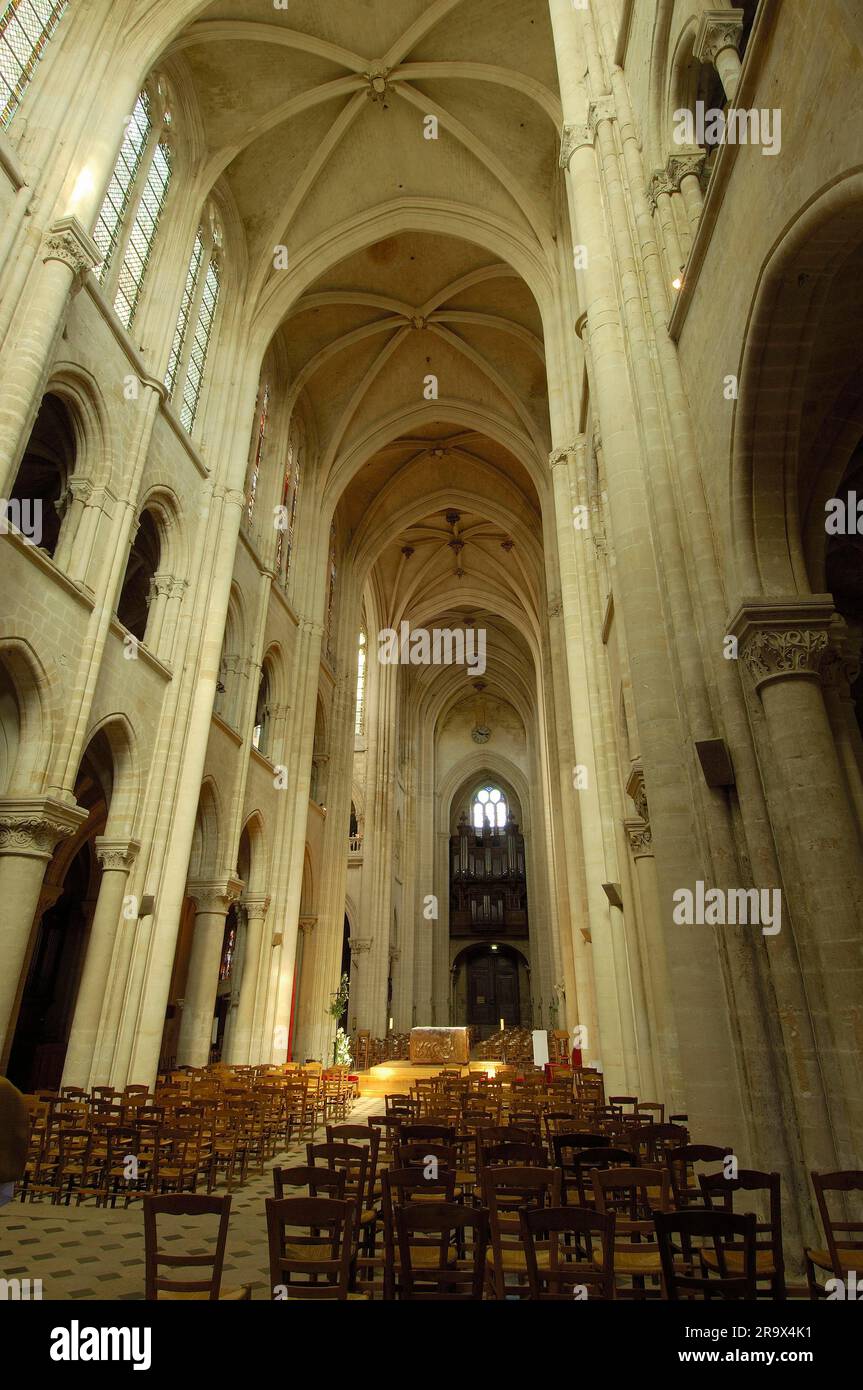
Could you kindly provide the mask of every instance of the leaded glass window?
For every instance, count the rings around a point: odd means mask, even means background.
[[[0,101],[2,105],[0,123],[4,129],[8,128],[21,103],[22,99],[49,42],[67,7],[68,0],[8,0],[0,17]]]

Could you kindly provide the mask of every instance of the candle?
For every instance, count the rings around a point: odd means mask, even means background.
[[[393,1019],[391,1016],[389,1019],[389,1031],[393,1031]]]
[[[500,1020],[500,1031],[503,1032],[504,1030],[504,1020],[502,1017]]]

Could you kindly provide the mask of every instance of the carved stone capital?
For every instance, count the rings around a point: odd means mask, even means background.
[[[150,581],[148,597],[148,603],[151,603],[155,598],[160,597],[169,598],[173,591],[173,587],[176,582],[173,576],[166,574],[156,574],[151,577]]]
[[[706,155],[704,151],[694,151],[689,153],[679,154],[670,156],[667,163],[665,174],[670,186],[670,191],[680,191],[683,178],[691,175],[700,179]]]
[[[649,823],[643,820],[634,818],[623,820],[633,858],[653,857],[652,833]]]
[[[835,692],[841,699],[848,700],[852,699],[851,688],[859,679],[861,668],[861,652],[863,648],[863,634],[851,630],[840,616],[836,614],[824,659],[821,675],[825,689]]]
[[[226,915],[232,904],[239,900],[244,886],[241,881],[233,877],[209,882],[195,882],[188,885],[187,892],[196,902],[198,914]]]
[[[579,149],[585,146],[593,147],[595,140],[595,133],[590,124],[579,125],[565,124],[562,130],[559,163],[561,168],[568,169],[573,154]]]
[[[97,837],[95,841],[95,850],[98,861],[104,871],[129,872],[133,866],[140,849],[140,843],[130,839],[112,839],[105,837]]]
[[[62,262],[71,270],[75,279],[80,283],[86,274],[100,263],[102,259],[101,253],[97,245],[77,218],[67,217],[57,220],[49,229],[43,247],[42,260],[46,263],[53,260]]]
[[[49,797],[28,799],[6,799],[0,802],[0,853],[49,860],[60,841],[71,837],[87,818],[87,811],[75,805],[70,805]]]
[[[603,96],[591,102],[588,113],[588,124],[596,133],[599,123],[604,121],[611,122],[616,119],[616,113],[614,99],[610,96]]]
[[[758,691],[769,683],[794,677],[820,679],[829,641],[834,611],[832,597],[828,595],[797,596],[789,600],[758,599],[745,601],[729,625],[728,633],[738,638],[739,656]]]
[[[651,211],[655,213],[659,197],[663,195],[671,195],[675,190],[675,185],[667,169],[655,171],[647,188],[647,198]]]
[[[363,939],[357,938],[350,938],[349,945],[352,956],[364,954],[370,952],[374,938],[367,938]]]
[[[299,918],[298,923],[298,929],[306,937],[310,937],[314,929],[317,922],[317,915],[304,915]]]
[[[247,920],[256,920],[265,918],[269,908],[271,900],[270,895],[253,895],[242,898],[242,904]]]
[[[736,9],[711,9],[703,11],[693,46],[693,54],[699,62],[708,65],[714,63],[717,57],[724,49],[731,48],[738,52],[745,17],[744,10]]]

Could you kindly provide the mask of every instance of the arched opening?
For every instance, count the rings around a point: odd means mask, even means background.
[[[242,666],[242,625],[238,595],[233,591],[229,602],[214,702],[214,711],[216,715],[234,728],[238,725],[240,714],[240,689],[243,684],[241,676]]]
[[[81,763],[74,791],[77,804],[88,812],[87,819],[70,841],[60,842],[46,870],[40,902],[34,922],[22,977],[19,1008],[9,1056],[8,1076],[24,1092],[41,1088],[56,1089],[60,1085],[92,923],[102,881],[102,870],[94,846],[95,837],[104,831],[114,787],[114,764],[107,736],[103,729],[91,741]]]
[[[836,494],[836,500],[840,505],[836,509],[837,519],[844,518],[845,528],[827,536],[825,554],[826,591],[831,593],[837,610],[848,625],[849,637],[858,650],[863,641],[863,536],[856,531],[858,497],[863,502],[863,440],[853,453]],[[863,734],[863,675],[858,664],[850,663],[850,690],[859,731]],[[855,519],[854,528],[846,525],[853,512]]]
[[[495,942],[473,944],[460,952],[453,962],[453,1017],[456,1024],[474,1027],[480,1040],[503,1028],[530,1026],[530,968],[524,955],[514,947],[503,942]]]
[[[270,678],[268,668],[265,662],[260,675],[255,711],[252,739],[253,747],[263,756],[267,756],[269,751],[270,735]]]
[[[310,799],[319,804],[325,804],[327,783],[326,771],[328,759],[326,744],[326,724],[322,702],[319,695],[317,703],[310,782]]]
[[[20,530],[53,557],[57,548],[61,530],[63,502],[69,481],[74,471],[76,459],[75,432],[66,406],[58,396],[49,393],[44,397],[26,448],[7,507],[10,518]]]
[[[21,714],[16,687],[3,662],[0,660],[0,796],[6,795],[12,780],[19,753],[21,733]]]
[[[145,641],[152,593],[152,582],[158,571],[161,557],[161,542],[155,517],[148,509],[141,514],[137,532],[131,550],[117,607],[117,616],[121,624],[140,641]]]
[[[346,912],[344,916],[340,975],[340,979],[347,975],[349,983],[348,997],[345,1002],[343,1010],[336,1025],[349,1032],[351,965],[352,961],[351,950],[351,930],[349,917]]]

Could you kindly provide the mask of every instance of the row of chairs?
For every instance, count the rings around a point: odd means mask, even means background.
[[[484,1172],[482,1204],[470,1206],[458,1199],[454,1172],[409,1166],[382,1171],[383,1252],[380,1260],[384,1299],[474,1300],[518,1296],[534,1300],[611,1299],[621,1298],[620,1263],[625,1244],[632,1279],[656,1281],[655,1295],[667,1299],[755,1299],[760,1275],[757,1216],[710,1207],[663,1211],[655,1170],[638,1170],[623,1184],[615,1173],[593,1172],[594,1206],[577,1208],[562,1202],[562,1174],[539,1169],[491,1165]],[[277,1300],[370,1299],[373,1285],[362,1280],[369,1267],[361,1205],[349,1192],[349,1167],[338,1166],[345,1144],[319,1145],[307,1165],[274,1170],[275,1197],[266,1200],[271,1297]],[[221,1280],[231,1198],[179,1196],[145,1198],[146,1298],[249,1298],[250,1286],[222,1291]],[[862,1225],[835,1219],[826,1210],[826,1194],[863,1191],[863,1173],[813,1175],[827,1238],[827,1252],[806,1252],[842,1278],[863,1259]],[[219,1215],[218,1235],[210,1253],[185,1254],[159,1245],[156,1222],[159,1215]],[[648,1199],[647,1214],[634,1217],[615,1204],[624,1187],[634,1186]],[[209,1266],[206,1278],[178,1279],[170,1272],[184,1265]],[[506,1281],[517,1270],[518,1286]],[[709,1201],[709,1182],[701,1181]]]
[[[55,1204],[93,1200],[99,1205],[128,1204],[146,1193],[195,1192],[202,1185],[210,1192],[222,1177],[230,1188],[246,1183],[250,1168],[262,1173],[265,1163],[290,1144],[295,1133],[301,1140],[311,1138],[322,1124],[346,1118],[357,1093],[344,1074],[285,1072],[272,1069],[249,1069],[243,1073],[204,1073],[163,1080],[152,1095],[145,1086],[129,1086],[121,1094],[107,1087],[97,1087],[89,1095],[74,1087],[60,1093],[42,1092],[27,1098],[30,1115],[30,1141],[27,1165],[18,1193],[22,1202],[48,1199]]]

